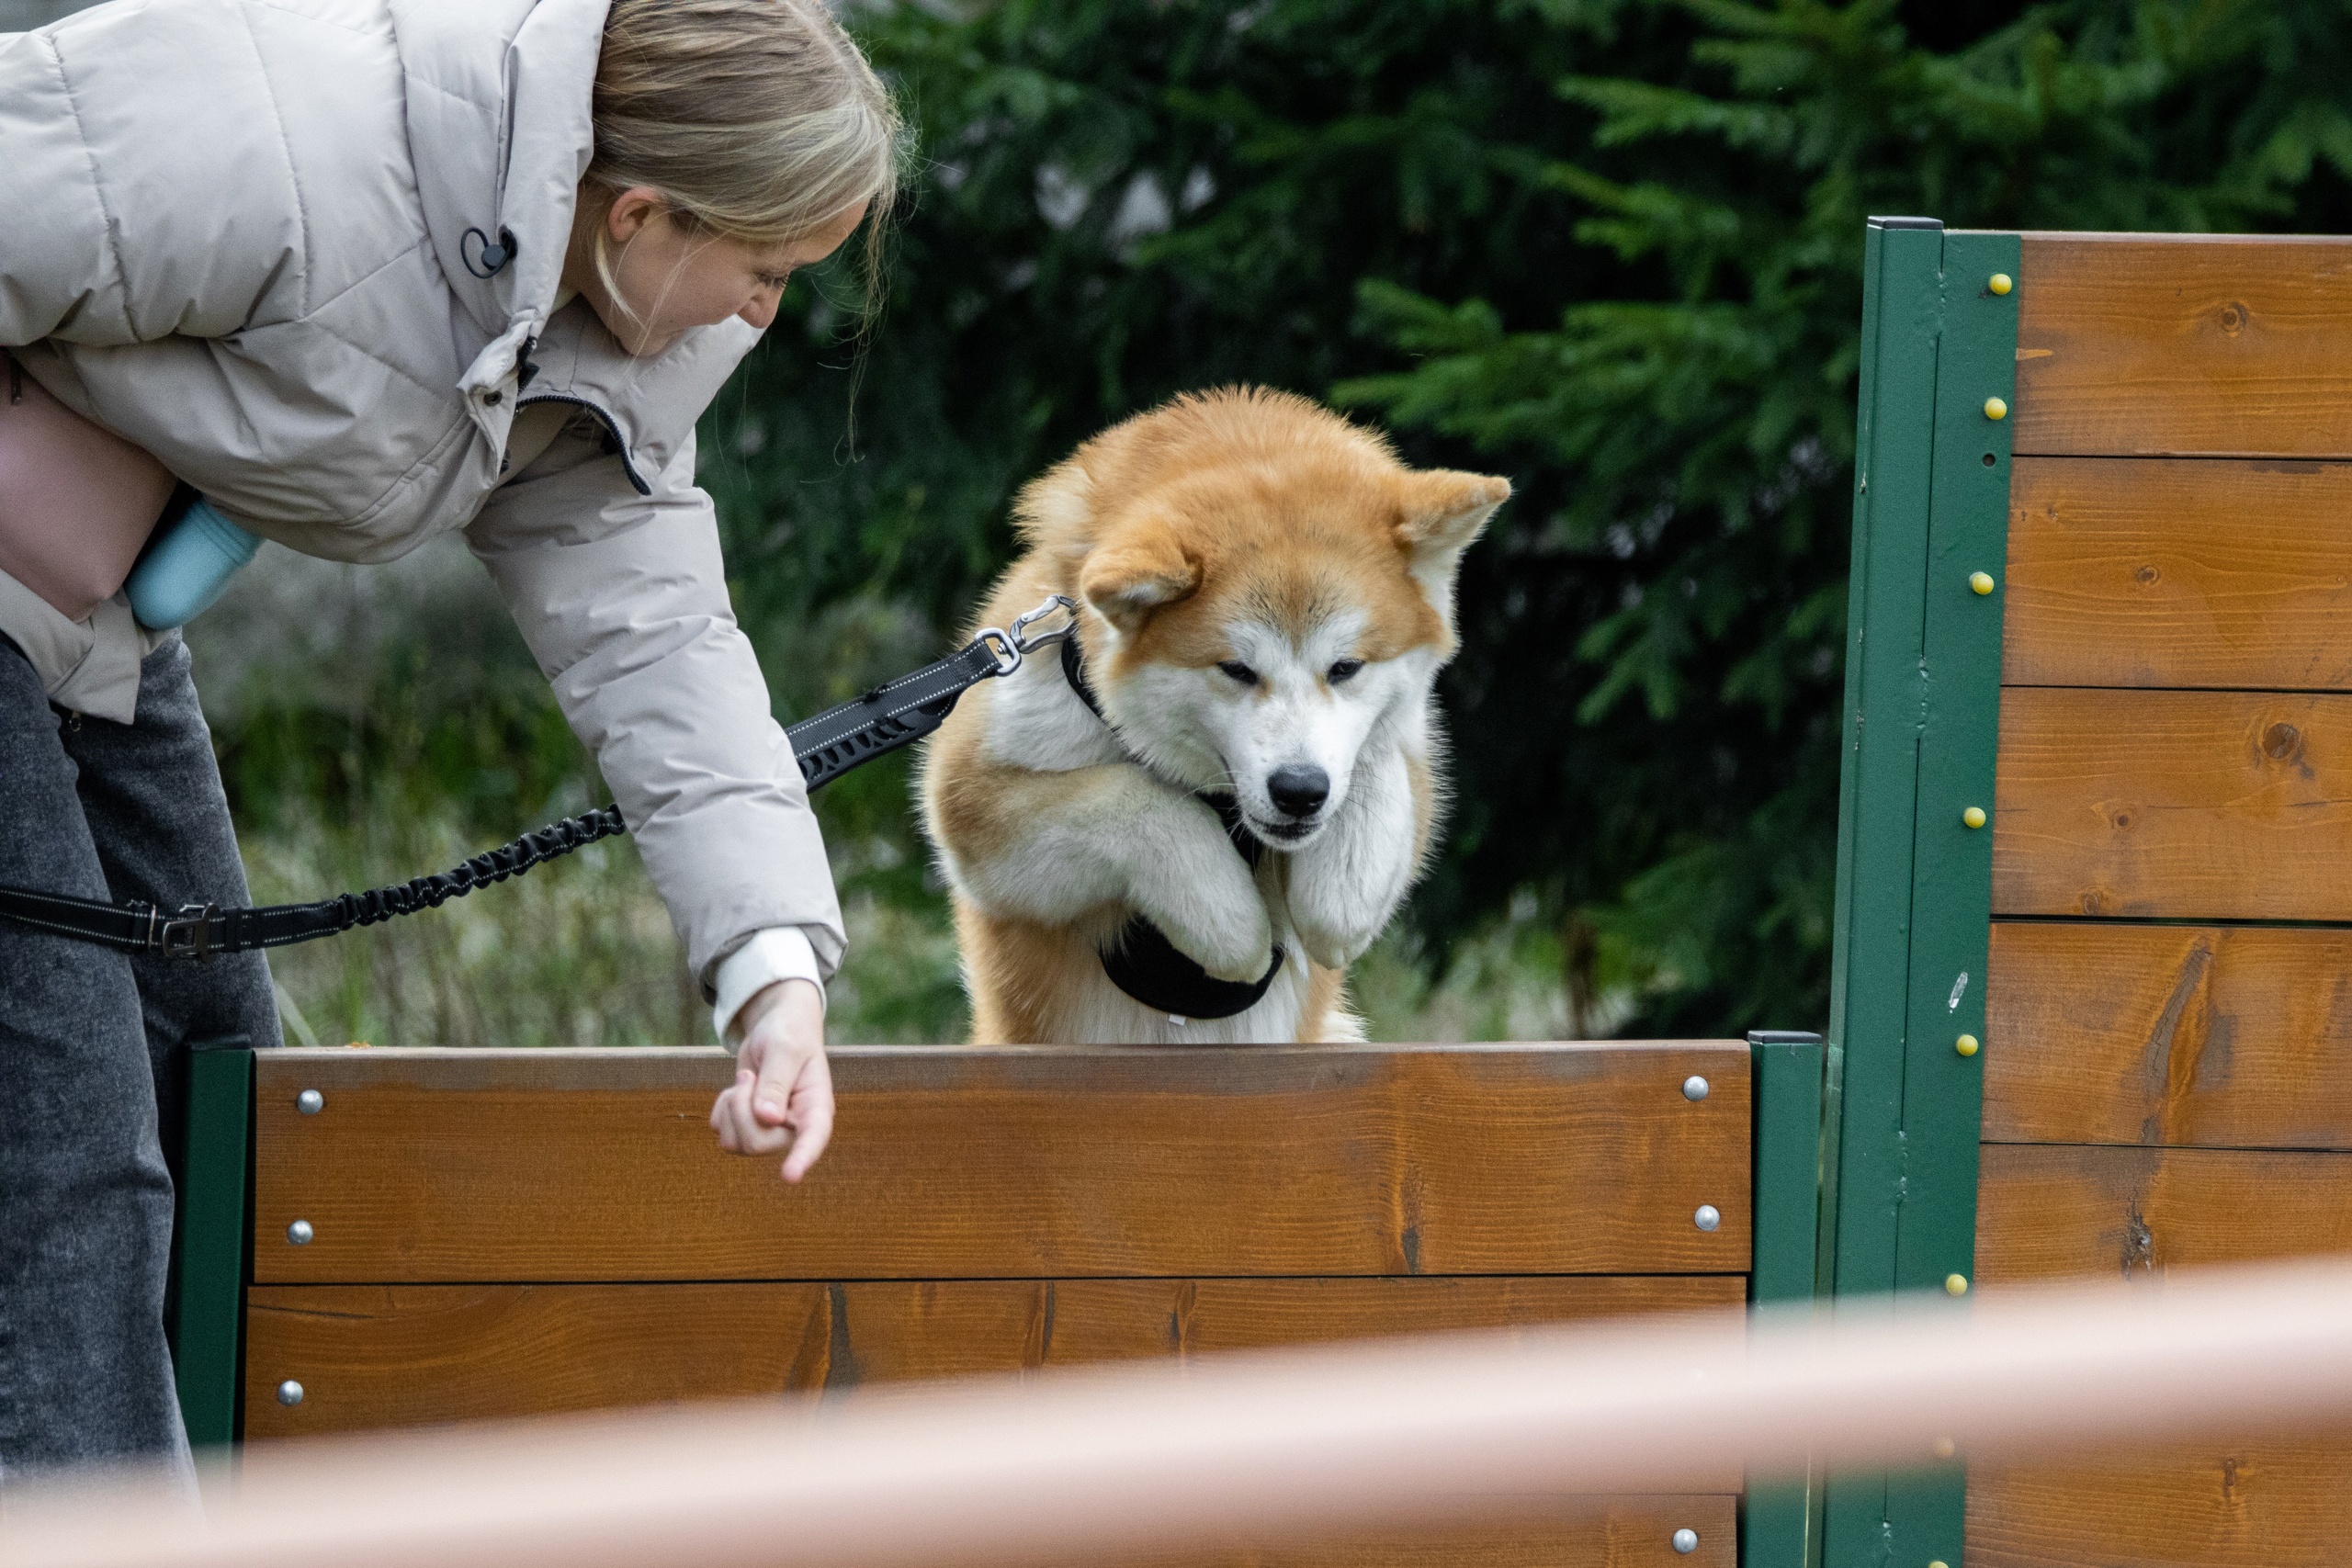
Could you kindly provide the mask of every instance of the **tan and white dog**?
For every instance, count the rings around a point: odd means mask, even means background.
[[[1241,389],[1184,397],[1099,434],[1023,491],[1015,513],[1028,549],[994,587],[981,623],[1001,626],[1054,593],[1078,602],[1076,671],[1042,653],[1010,677],[970,691],[929,746],[922,788],[927,826],[951,883],[978,1042],[1206,1043],[1360,1038],[1343,998],[1343,971],[1385,928],[1427,856],[1442,790],[1432,682],[1455,648],[1453,593],[1460,557],[1511,489],[1497,477],[1407,469],[1382,438],[1289,394]],[[1145,1005],[1112,981],[1101,955],[1139,914],[1216,981],[1258,983],[1283,954],[1261,997],[1233,1016],[1212,1020]],[[1206,795],[1229,795],[1234,837]]]

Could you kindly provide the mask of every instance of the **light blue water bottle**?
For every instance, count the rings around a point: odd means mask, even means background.
[[[153,630],[167,630],[183,625],[217,602],[235,573],[254,558],[262,540],[230,521],[199,497],[175,521],[162,527],[135,564],[125,588],[137,622]]]

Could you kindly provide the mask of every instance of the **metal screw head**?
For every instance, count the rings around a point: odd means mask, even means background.
[[[1689,1554],[1696,1551],[1699,1543],[1699,1537],[1696,1531],[1688,1528],[1680,1528],[1674,1532],[1671,1540],[1674,1551],[1679,1554]]]
[[[290,1407],[301,1404],[305,1396],[303,1386],[297,1381],[289,1379],[281,1382],[277,1390],[277,1400],[283,1405]]]
[[[1962,814],[1963,824],[1971,829],[1982,829],[1986,820],[1986,815],[1981,807],[1971,806],[1965,808]]]
[[[1956,1272],[1947,1276],[1943,1286],[1950,1296],[1958,1297],[1965,1295],[1969,1290],[1969,1282],[1965,1276]]]
[[[1979,596],[1990,595],[1996,586],[1996,580],[1988,572],[1978,570],[1971,573],[1968,581],[1973,592]]]
[[[1713,1204],[1702,1204],[1694,1213],[1694,1224],[1703,1232],[1713,1232],[1718,1229],[1721,1222],[1720,1211]]]
[[[1937,1459],[1951,1460],[1956,1454],[1956,1441],[1947,1435],[1937,1438],[1932,1446],[1932,1451]]]
[[[2008,407],[2004,399],[1996,396],[1987,398],[1984,405],[1984,412],[1986,418],[1995,422],[2005,418],[2008,411]]]
[[[1685,1100],[1695,1102],[1704,1100],[1710,1092],[1710,1086],[1707,1079],[1701,1076],[1694,1075],[1686,1078],[1682,1085],[1682,1092]]]
[[[2013,279],[2007,273],[1997,273],[1991,275],[1988,283],[1988,291],[1997,296],[2005,296],[2011,292],[2013,286]]]
[[[1977,1054],[1981,1043],[1973,1034],[1964,1033],[1958,1036],[1955,1044],[1956,1053],[1962,1057],[1971,1057]]]
[[[308,1245],[313,1238],[313,1227],[308,1220],[297,1219],[288,1225],[286,1233],[288,1239],[291,1244],[299,1246]]]
[[[297,1107],[300,1113],[306,1115],[315,1115],[323,1110],[324,1101],[322,1094],[315,1089],[304,1089],[298,1095]]]

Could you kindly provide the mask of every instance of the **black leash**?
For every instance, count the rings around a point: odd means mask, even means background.
[[[310,904],[224,908],[215,905],[186,905],[174,915],[141,900],[118,904],[0,886],[0,919],[137,953],[194,959],[305,942],[433,908],[628,829],[618,806],[608,806],[532,831],[442,874]],[[1058,594],[1014,622],[1010,631],[989,627],[956,653],[785,730],[809,791],[938,729],[964,692],[986,680],[1012,674],[1031,651],[1069,637],[1077,606]],[[1031,635],[1031,626],[1059,612],[1072,618],[1060,627]]]
[[[1263,998],[1285,962],[1284,949],[1275,944],[1268,971],[1255,983],[1222,980],[1209,975],[1197,962],[1180,952],[1157,926],[1138,913],[1118,930],[1099,953],[1106,976],[1125,995],[1152,1010],[1180,1019],[1215,1021],[1243,1013]],[[1232,794],[1202,792],[1195,796],[1216,811],[1237,851],[1254,872],[1265,846],[1246,828],[1237,798]],[[1116,736],[1118,728],[1110,720],[1084,672],[1081,655],[1074,635],[1062,639],[1059,662],[1067,683],[1089,710]]]

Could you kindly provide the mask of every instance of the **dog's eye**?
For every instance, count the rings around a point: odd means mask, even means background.
[[[1220,661],[1217,667],[1221,672],[1238,683],[1247,686],[1255,684],[1259,677],[1253,668],[1238,660]]]
[[[1351,679],[1364,668],[1364,660],[1357,659],[1346,659],[1334,663],[1328,671],[1328,680],[1334,684],[1340,683]]]

